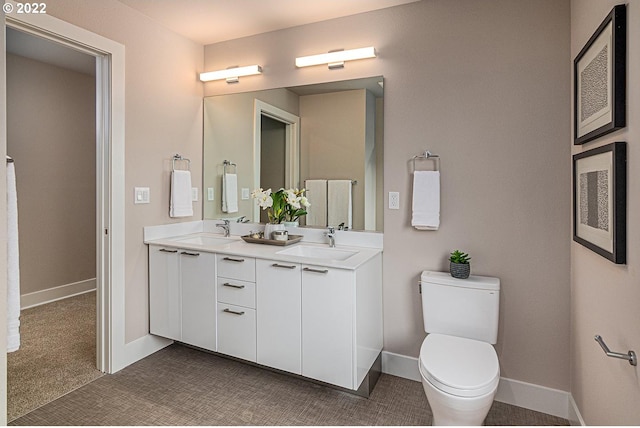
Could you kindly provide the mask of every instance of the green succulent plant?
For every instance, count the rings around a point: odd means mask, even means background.
[[[469,264],[469,260],[472,258],[466,253],[464,253],[458,250],[454,250],[456,251],[452,252],[449,260],[453,263],[464,264]]]

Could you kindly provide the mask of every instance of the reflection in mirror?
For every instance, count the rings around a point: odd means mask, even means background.
[[[233,220],[243,217],[255,222],[266,222],[264,215],[250,195],[255,188],[308,188],[307,195],[311,203],[308,215],[300,219],[300,224],[316,227],[337,226],[342,223],[354,230],[382,231],[383,221],[383,100],[382,77],[371,78],[208,97],[204,98],[204,219],[227,218]],[[223,198],[235,196],[239,199],[237,212],[223,211]],[[237,168],[226,172],[237,175],[223,181],[225,160],[235,163]]]

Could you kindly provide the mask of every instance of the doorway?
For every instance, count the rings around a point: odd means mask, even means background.
[[[20,348],[8,355],[8,421],[12,420],[100,376],[97,366],[96,337],[96,174],[96,58],[48,39],[12,28],[6,28],[7,100],[7,153],[11,158],[16,177],[21,300],[20,333]]]
[[[125,88],[124,46],[111,40],[48,15],[25,15],[5,16],[5,28],[12,28],[56,42],[93,56],[96,63],[96,191],[97,195],[96,214],[97,221],[96,236],[96,312],[97,338],[96,366],[102,372],[113,373],[132,363],[148,352],[146,348],[153,348],[155,342],[128,347],[125,342],[124,307],[124,249],[125,245],[124,226],[124,136]],[[0,388],[0,400],[6,403],[6,388]],[[6,328],[6,319],[0,319],[0,328]],[[5,415],[0,415],[0,421],[6,423]],[[1,285],[6,291],[6,281]]]
[[[299,154],[300,150],[299,141],[300,118],[295,115],[255,98],[254,108],[254,189],[263,188],[271,188],[275,191],[282,187],[287,188],[299,187]],[[257,204],[254,207],[254,221],[266,222],[260,215],[265,215]],[[277,158],[277,166],[270,165],[268,160],[271,156]],[[263,178],[269,182],[264,183]],[[279,171],[278,175],[273,171]]]

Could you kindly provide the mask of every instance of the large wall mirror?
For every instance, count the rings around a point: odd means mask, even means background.
[[[242,218],[255,222],[265,222],[264,214],[251,197],[253,189],[308,188],[307,195],[312,205],[309,209],[310,215],[300,219],[300,226],[315,227],[340,226],[331,223],[336,211],[341,215],[347,215],[352,230],[383,231],[383,77],[377,77],[208,97],[204,98],[204,203],[204,219],[235,219]],[[325,195],[318,189],[326,181],[329,188],[339,190]],[[317,215],[325,209],[328,215]]]

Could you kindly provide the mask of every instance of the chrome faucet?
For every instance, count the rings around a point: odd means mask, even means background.
[[[247,216],[243,216],[239,217],[236,221],[238,223],[248,223],[249,221],[250,220],[245,217]]]
[[[325,234],[329,240],[329,246],[333,248],[334,246],[335,248],[335,228],[333,227],[329,227],[327,232]]]
[[[230,235],[230,227],[229,220],[226,220],[225,218],[224,223],[219,223],[215,225],[218,227],[219,227],[223,228],[224,232],[224,237],[229,237]]]

